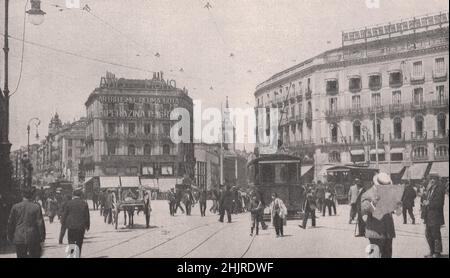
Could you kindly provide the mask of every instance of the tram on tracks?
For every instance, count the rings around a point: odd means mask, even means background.
[[[301,158],[285,154],[271,154],[259,157],[249,161],[247,165],[248,171],[248,178],[249,186],[262,202],[266,208],[271,202],[271,194],[276,192],[285,204],[288,211],[288,220],[299,217],[305,198],[305,189],[300,182],[301,174]],[[265,220],[268,216],[265,210]]]

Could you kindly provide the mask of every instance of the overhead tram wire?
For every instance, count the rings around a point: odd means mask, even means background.
[[[34,42],[22,39],[9,35],[9,38],[18,41],[41,48],[49,50],[60,53],[66,55],[83,59],[99,63],[125,68],[138,71],[150,73],[154,73],[157,71],[152,71],[150,70],[132,66],[122,64],[105,60],[76,53],[65,50]],[[1,33],[2,36],[4,36],[4,33]]]
[[[30,0],[27,0],[25,4],[24,11],[23,23],[22,40],[21,56],[20,61],[20,66],[19,75],[16,86],[12,93],[8,96],[10,97],[17,93],[19,87],[21,82],[23,69],[24,54],[25,46],[25,42],[26,22],[26,12],[29,1]]]

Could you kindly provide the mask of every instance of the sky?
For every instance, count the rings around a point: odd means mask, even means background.
[[[274,74],[323,52],[341,45],[341,31],[448,10],[448,2],[444,0],[370,0],[379,2],[378,8],[368,8],[365,0],[133,0],[81,0],[81,6],[89,5],[90,12],[79,9],[65,9],[65,0],[42,0],[41,9],[46,12],[44,24],[35,26],[25,21],[25,40],[35,44],[25,43],[21,78],[18,84],[21,66],[22,44],[26,0],[14,0],[10,2],[9,34],[20,40],[10,39],[9,81],[11,93],[16,91],[11,98],[10,110],[10,141],[15,149],[27,142],[26,126],[30,118],[37,117],[41,120],[39,131],[42,140],[47,133],[50,118],[57,111],[64,123],[85,116],[85,102],[90,93],[99,85],[101,77],[108,71],[115,73],[117,77],[138,79],[152,78],[152,71],[163,71],[165,78],[177,80],[177,87],[187,87],[192,98],[202,100],[203,107],[219,107],[229,96],[230,106],[244,108],[253,107],[255,87]],[[4,34],[4,0],[0,4],[0,33]],[[4,84],[3,53],[0,57],[0,87]],[[42,45],[72,53],[78,56],[65,54],[37,46]],[[204,8],[208,2],[212,8]],[[31,143],[37,142],[31,135]]]

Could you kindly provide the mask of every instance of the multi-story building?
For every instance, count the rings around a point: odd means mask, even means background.
[[[398,179],[419,179],[432,171],[448,177],[448,138],[449,130],[448,74],[449,16],[448,11],[437,14],[370,27],[342,33],[342,47],[330,50],[274,75],[257,86],[255,94],[257,108],[279,108],[283,110],[279,132],[283,145],[293,153],[300,153],[314,158],[314,176],[316,180],[325,178],[326,170],[337,163],[364,163],[376,165],[383,171],[390,173]]]
[[[175,108],[184,108],[189,112],[191,127],[189,137],[191,143],[193,136],[193,103],[186,89],[177,89],[175,80],[163,80],[163,73],[155,73],[151,80],[139,80],[119,78],[108,72],[105,77],[101,78],[100,86],[91,93],[85,104],[87,112],[86,147],[82,164],[87,177],[120,176],[138,176],[164,180],[180,178],[187,174],[193,176],[194,168],[194,151],[193,144],[187,143],[175,143],[171,140],[170,131],[177,120],[170,120],[170,113]]]

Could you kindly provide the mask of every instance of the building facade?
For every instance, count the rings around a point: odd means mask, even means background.
[[[170,112],[176,108],[185,108],[189,113],[191,127],[188,135],[192,143],[193,135],[193,103],[186,89],[177,89],[175,80],[164,80],[163,73],[155,73],[152,79],[148,80],[118,79],[112,73],[107,73],[105,77],[101,78],[100,86],[91,93],[85,104],[87,112],[86,145],[85,153],[82,162],[86,177],[117,176],[143,176],[151,178],[172,178],[181,177],[187,174],[193,176],[194,168],[194,149],[191,143],[175,143],[171,139],[170,133],[172,126],[179,120],[170,120]]]
[[[448,142],[449,126],[448,73],[449,58],[448,53],[448,11],[434,15],[372,27],[363,28],[359,31],[344,32],[342,47],[327,51],[300,64],[276,74],[256,87],[255,97],[257,108],[279,108],[284,110],[280,120],[279,135],[283,145],[292,153],[306,155],[314,158],[314,176],[316,180],[325,180],[327,168],[337,164],[362,163],[378,166],[380,170],[387,172],[399,179],[419,179],[432,171],[448,177]]]

